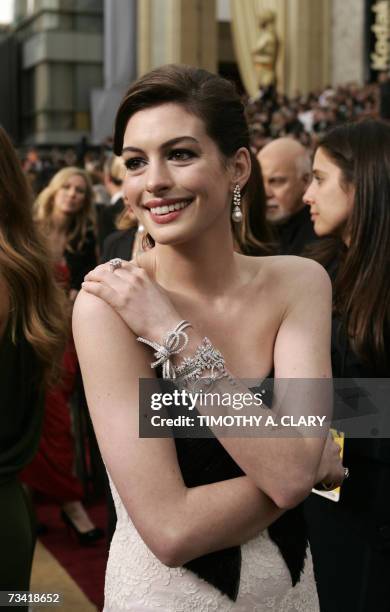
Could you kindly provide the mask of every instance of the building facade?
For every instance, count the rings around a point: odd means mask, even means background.
[[[263,0],[127,0],[15,0],[15,15],[11,33],[0,40],[0,81],[10,94],[0,104],[0,119],[6,126],[10,123],[18,141],[23,144],[62,145],[76,144],[84,136],[94,143],[102,142],[112,131],[115,110],[124,91],[133,79],[156,66],[172,62],[185,63],[202,67],[233,79],[250,95],[256,95],[257,85],[253,76],[252,53],[258,32],[259,15],[266,10],[274,12],[279,47],[276,68],[278,90],[292,95],[351,81],[360,82],[376,78],[378,72],[389,69],[390,55],[390,0]]]
[[[25,144],[73,144],[83,137],[89,136],[91,127],[90,114],[90,93],[93,88],[101,86],[103,81],[103,11],[102,0],[16,0],[15,4],[14,37],[17,41],[19,49],[19,133],[21,141]]]

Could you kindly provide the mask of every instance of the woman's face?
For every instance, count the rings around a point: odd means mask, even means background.
[[[226,228],[230,228],[230,219],[232,184],[230,173],[224,166],[217,146],[207,134],[202,120],[186,111],[181,105],[169,103],[139,111],[130,118],[124,134],[123,156],[127,170],[123,186],[125,198],[141,223],[158,244],[177,244],[187,241],[217,224],[225,223]]]
[[[87,190],[87,185],[84,179],[81,175],[75,174],[69,177],[58,190],[55,194],[53,210],[54,213],[60,213],[64,215],[72,215],[77,213],[81,210],[85,203],[85,199]]]
[[[341,187],[342,179],[341,171],[337,165],[333,163],[322,149],[318,147],[313,164],[313,178],[303,197],[304,202],[310,206],[310,211],[315,233],[319,236],[334,235],[341,236],[344,241],[348,241],[348,232],[347,225],[353,208],[354,190],[352,186],[346,187]]]

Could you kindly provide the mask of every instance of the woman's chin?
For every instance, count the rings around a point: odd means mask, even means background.
[[[331,233],[330,229],[325,226],[324,225],[324,224],[317,220],[313,223],[313,227],[315,234],[319,237],[324,237],[330,234]]]
[[[179,230],[180,228],[166,227],[162,230],[157,230],[157,232],[155,227],[151,231],[146,228],[145,229],[152,238],[156,244],[168,246],[177,246],[183,244],[192,240],[195,236],[194,232],[186,231],[182,228]]]

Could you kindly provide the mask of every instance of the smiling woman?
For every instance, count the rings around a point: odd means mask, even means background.
[[[196,129],[203,139],[207,136],[212,145],[218,141],[217,154],[223,165],[229,159],[234,151],[242,145],[249,147],[249,139],[247,125],[245,131],[232,127],[242,122],[242,107],[236,106],[226,107],[224,121],[219,120],[222,110],[214,97],[203,96],[201,89],[192,96],[185,89],[180,92],[180,86],[176,81],[173,68],[169,77],[160,77],[158,71],[151,73],[155,87],[148,92],[142,89],[142,78],[135,84],[131,96],[125,96],[117,113],[114,146],[115,154],[131,157],[126,165],[131,173],[147,163],[146,159],[139,155],[140,151],[134,143],[124,142],[129,111],[133,116],[137,112],[166,102],[168,107],[178,104],[181,110],[181,117],[185,118],[191,129],[198,123]],[[251,159],[251,170],[249,179],[241,192],[241,208],[243,216],[241,223],[231,223],[235,248],[241,252],[250,255],[261,255],[270,254],[271,250],[269,245],[273,237],[265,220],[265,195],[260,170],[254,157],[247,148],[247,154]],[[163,147],[165,156],[170,156],[170,165],[183,166],[190,166],[196,161],[203,163],[208,161],[207,153],[200,150],[200,144],[196,134],[191,135],[184,128],[186,124],[181,127],[179,136],[175,131],[171,139],[159,144]],[[231,93],[227,82],[221,79],[218,91],[222,97]],[[161,124],[155,121],[150,133],[159,128]],[[169,114],[172,121],[172,110],[166,108],[164,112]],[[153,239],[149,233],[149,241],[153,244]]]
[[[224,185],[225,169],[221,162],[216,145],[206,132],[203,121],[178,104],[167,103],[155,108],[141,110],[130,119],[125,130],[123,144],[123,154],[127,170],[123,186],[128,202],[141,223],[157,242],[164,244],[186,242],[195,238],[201,233],[207,234],[211,221],[218,221],[221,237],[230,234],[231,216],[226,204],[228,193],[228,185]],[[244,168],[248,176],[250,167],[249,150],[243,148],[237,161],[237,165]],[[180,136],[171,137],[178,132],[176,125],[180,125]]]
[[[172,167],[183,168],[190,165],[199,154],[199,142],[194,138],[190,136],[182,136],[184,137],[175,138],[161,144],[161,148],[162,158],[167,160]],[[173,196],[150,199],[142,204],[143,208],[149,211],[150,217],[157,223],[164,224],[179,218],[179,212],[192,203],[193,198],[186,195]],[[136,154],[141,154],[142,150],[129,146],[124,146],[123,153],[126,167],[131,174],[146,172],[145,168],[148,162],[145,158],[145,153],[143,158],[139,156],[132,156],[131,153]],[[173,114],[176,109],[170,109]],[[166,119],[163,115],[162,120]],[[188,148],[184,148],[186,144]]]
[[[336,444],[323,439],[237,438],[180,440],[140,438],[138,430],[139,379],[156,375],[150,347],[154,347],[159,376],[173,378],[184,384],[190,377],[203,384],[212,371],[213,390],[222,392],[233,377],[262,379],[274,369],[276,379],[289,377],[330,378],[330,284],[321,266],[303,259],[284,257],[250,257],[237,252],[237,244],[244,244],[251,212],[256,206],[259,166],[252,160],[243,106],[231,83],[203,70],[182,66],[164,66],[133,82],[117,113],[114,146],[116,154],[123,154],[127,170],[123,186],[126,200],[156,245],[131,263],[114,261],[100,266],[86,276],[74,310],[74,334],[90,412],[110,479],[118,517],[107,566],[105,611],[198,610],[296,610],[315,612],[318,606],[309,551],[305,560],[307,542],[300,508],[289,511],[307,495],[315,481],[340,481],[344,478]],[[269,412],[260,406],[259,415]]]

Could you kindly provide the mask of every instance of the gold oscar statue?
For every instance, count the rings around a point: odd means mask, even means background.
[[[279,43],[276,31],[276,16],[274,11],[266,9],[260,12],[258,19],[258,23],[260,32],[252,53],[257,82],[259,88],[266,89],[276,85],[276,65]]]

